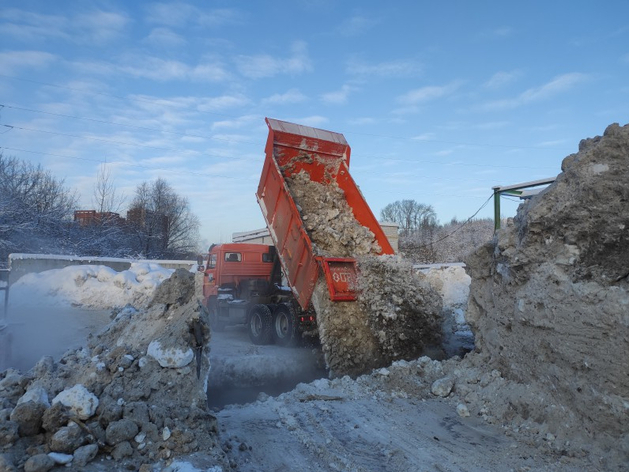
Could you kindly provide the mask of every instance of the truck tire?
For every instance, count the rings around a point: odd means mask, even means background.
[[[277,306],[274,312],[273,323],[273,337],[276,344],[287,347],[294,346],[297,342],[298,337],[297,328],[297,322],[293,308],[288,304],[282,303]]]
[[[272,334],[273,326],[272,327],[273,318],[270,310],[266,305],[258,304],[253,307],[251,311],[248,325],[249,327],[249,336],[252,343],[258,345],[270,344],[272,340],[273,332]]]
[[[219,320],[218,313],[218,303],[215,298],[211,298],[208,302],[208,311],[209,315],[210,327],[217,332],[221,332],[225,330],[225,321]]]

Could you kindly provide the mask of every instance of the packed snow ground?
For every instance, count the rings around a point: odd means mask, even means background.
[[[497,388],[506,383],[499,372],[484,373],[481,367],[466,365],[455,359],[443,363],[422,358],[411,362],[403,361],[354,380],[348,377],[332,380],[322,379],[306,384],[299,384],[294,390],[273,398],[262,394],[252,404],[227,406],[217,413],[223,450],[236,470],[385,470],[390,471],[423,470],[550,470],[565,471],[590,469],[591,463],[561,452],[564,447],[542,428],[531,423],[499,426],[500,405]],[[38,300],[61,306],[121,307],[133,300],[139,304],[147,302],[151,293],[172,271],[156,266],[141,265],[117,275],[99,266],[76,266],[23,277],[11,289],[11,308],[33,304],[37,292]],[[464,310],[468,294],[469,278],[462,267],[433,269],[425,272],[444,300],[444,307],[453,314]],[[194,457],[182,457],[165,470],[214,470],[206,454]],[[514,435],[525,433],[524,442]],[[454,323],[457,329],[465,329],[458,323]],[[42,311],[42,316],[55,314]]]

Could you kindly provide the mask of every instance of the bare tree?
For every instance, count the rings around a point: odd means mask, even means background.
[[[100,213],[106,213],[111,212],[118,213],[124,204],[125,198],[117,194],[115,184],[109,168],[103,163],[99,168],[96,179],[93,197],[94,208]]]
[[[381,212],[381,220],[394,222],[398,224],[402,235],[409,235],[421,228],[427,228],[436,226],[437,222],[436,214],[432,206],[423,204],[413,200],[400,200],[387,205]]]
[[[144,182],[137,187],[134,199],[127,214],[128,223],[136,235],[136,249],[146,257],[175,257],[186,256],[194,252],[197,245],[199,222],[197,217],[191,212],[188,200],[176,194],[172,188],[164,179],[159,178],[152,183]]]
[[[401,237],[399,242],[400,250],[408,257],[416,262],[424,263],[447,262],[461,262],[472,251],[491,240],[494,230],[494,223],[492,219],[472,219],[465,221],[458,221],[454,219],[449,223],[435,228],[433,232],[416,232],[410,235]]]
[[[52,174],[41,167],[20,160],[14,157],[5,157],[0,152],[0,260],[4,261],[10,252],[63,252],[71,248],[68,225],[72,218],[76,202],[76,195],[65,187],[63,180],[56,179]]]

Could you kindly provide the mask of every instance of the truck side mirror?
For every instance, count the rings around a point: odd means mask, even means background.
[[[200,271],[204,271],[204,259],[202,255],[198,255],[197,258],[197,270]]]

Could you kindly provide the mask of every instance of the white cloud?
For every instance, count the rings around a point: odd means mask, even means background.
[[[357,36],[365,33],[373,27],[378,24],[379,21],[374,19],[368,18],[364,16],[359,15],[355,15],[342,23],[339,28],[339,32],[343,35],[348,36]]]
[[[209,27],[217,27],[223,25],[240,21],[240,15],[236,10],[230,9],[218,9],[204,10],[183,2],[175,2],[171,3],[153,3],[148,8],[147,22],[173,27],[184,27],[191,24],[199,25]]]
[[[215,111],[244,106],[250,104],[250,100],[246,96],[238,94],[239,95],[225,95],[218,97],[204,98],[197,108],[201,111]]]
[[[246,126],[250,127],[255,124],[256,125],[260,123],[261,121],[260,117],[256,115],[246,115],[233,119],[214,122],[211,126],[211,130],[226,129],[238,129]]]
[[[231,75],[220,62],[216,61],[211,63],[203,63],[199,64],[192,69],[190,74],[191,78],[198,81],[219,82],[225,81],[231,78]]]
[[[310,115],[312,116],[298,118],[294,118],[287,120],[294,123],[298,123],[302,125],[314,127],[320,127],[324,125],[329,122],[328,118],[322,116],[316,115]]]
[[[138,62],[132,60],[126,61],[129,65],[123,65],[117,66],[119,70],[132,76],[136,77],[147,78],[153,80],[159,81],[180,80],[186,78],[190,72],[190,67],[181,62],[172,60],[166,60],[155,57],[147,57]]]
[[[0,12],[0,18],[7,20],[0,27],[0,34],[25,41],[44,41],[51,38],[83,43],[88,42],[101,44],[120,37],[130,20],[126,15],[112,11],[94,10],[87,12],[68,16],[50,15],[39,14],[17,9],[10,9]]]
[[[178,2],[173,3],[155,3],[149,4],[146,8],[148,9],[147,22],[154,23],[175,27],[181,27],[186,25],[195,15],[199,10],[189,4]]]
[[[512,72],[499,71],[492,76],[488,81],[484,83],[484,87],[493,89],[501,87],[511,82],[521,75],[519,71],[510,71]]]
[[[303,94],[297,89],[289,89],[286,93],[282,94],[275,94],[271,96],[261,100],[262,105],[274,104],[278,104],[282,105],[287,104],[301,103],[307,100],[307,97]]]
[[[0,9],[0,18],[7,22],[0,24],[0,33],[4,38],[9,37],[25,41],[40,40],[48,38],[58,38],[69,39],[70,37],[65,30],[68,28],[69,22],[67,18],[56,15],[47,15],[34,13],[16,9]]]
[[[409,105],[418,104],[437,99],[451,94],[459,88],[461,84],[458,80],[449,84],[442,86],[428,86],[412,90],[401,96],[397,99],[399,103]]]
[[[6,74],[11,74],[26,68],[44,68],[57,60],[57,56],[43,51],[8,51],[0,53],[0,70]]]
[[[348,120],[348,123],[352,125],[369,125],[374,124],[377,122],[374,118],[368,117],[364,117],[360,118],[357,118]]]
[[[480,34],[484,37],[494,39],[499,39],[511,36],[514,32],[513,28],[506,26],[501,26],[503,27],[498,27],[491,30],[484,31],[484,32]]]
[[[528,89],[515,98],[499,100],[487,103],[480,108],[486,111],[490,111],[516,108],[527,104],[533,102],[547,99],[558,94],[562,93],[587,80],[588,75],[580,73],[567,73],[557,77],[542,86]]]
[[[560,139],[562,140],[556,140],[544,141],[537,144],[537,146],[542,147],[550,147],[565,146],[567,143],[565,139]]]
[[[412,140],[427,141],[433,140],[435,138],[435,134],[433,133],[423,133],[423,134],[415,136],[411,138]]]
[[[484,130],[493,130],[503,128],[509,124],[509,122],[505,121],[498,121],[496,122],[488,122],[478,123],[471,126],[475,129]]]
[[[163,27],[154,28],[146,38],[142,41],[152,45],[173,48],[171,47],[179,47],[185,45],[187,41],[186,41],[184,37],[175,33],[171,30]]]
[[[346,66],[346,72],[349,74],[365,76],[372,76],[388,78],[416,76],[420,74],[422,69],[420,64],[416,61],[412,60],[400,60],[388,61],[374,64],[370,64],[353,58]]]
[[[253,56],[241,55],[235,58],[236,65],[241,74],[249,78],[255,79],[268,77],[272,77],[279,74],[297,74],[313,70],[307,51],[306,43],[300,41],[294,43],[292,47],[292,55],[287,58],[280,58],[265,54]]]
[[[99,10],[95,10],[88,13],[78,14],[72,22],[72,24],[82,31],[80,37],[84,39],[86,35],[91,38],[94,42],[100,43],[104,43],[117,38],[121,35],[124,29],[131,20],[125,15],[118,13]]]
[[[209,63],[202,63],[195,65],[189,65],[179,61],[162,59],[154,56],[146,56],[129,55],[122,57],[119,63],[97,62],[76,62],[71,64],[77,69],[86,73],[106,75],[113,75],[123,73],[138,78],[143,78],[161,82],[176,80],[190,80],[202,82],[222,82],[229,79],[230,75],[219,62]]]
[[[346,84],[339,90],[327,93],[321,95],[321,100],[326,103],[331,104],[343,104],[347,102],[350,93],[357,89]]]

